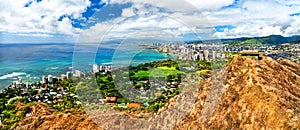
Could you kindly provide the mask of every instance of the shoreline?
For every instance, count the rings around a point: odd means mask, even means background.
[[[68,72],[69,71],[61,71],[39,74],[35,74],[23,72],[12,71],[11,73],[7,73],[1,76],[0,77],[4,77],[3,76],[6,78],[0,79],[0,91],[1,91],[6,88],[13,83],[13,82],[18,80],[21,79],[25,82],[33,83],[35,82],[39,82],[43,79],[40,78],[44,75],[52,75],[56,77],[60,77],[60,74],[64,74]],[[149,60],[145,61],[141,60],[138,62],[137,62],[129,66],[137,66],[141,64],[150,63],[148,62],[162,61],[170,59],[172,59],[175,57],[171,54],[161,52],[156,49],[150,48],[145,48],[148,50],[154,50],[155,52],[159,54],[163,54],[164,56],[164,59],[159,59]],[[68,70],[72,72],[72,71],[75,72],[74,67],[75,66],[67,66]],[[97,64],[103,65],[108,64],[108,63],[113,65],[113,63],[111,62],[105,62],[103,63],[99,63]],[[112,66],[116,69],[128,66],[126,65],[124,66]],[[92,64],[87,64],[87,66],[90,66],[90,72],[92,72]],[[62,69],[56,66],[55,68],[57,68],[54,70],[60,70]],[[22,75],[14,75],[14,73],[19,73]],[[52,67],[47,67],[50,68],[54,68]],[[165,56],[166,54],[168,55],[166,56]],[[84,71],[85,73],[87,72],[85,71]],[[6,86],[1,86],[4,85]],[[11,75],[13,76],[10,76]]]

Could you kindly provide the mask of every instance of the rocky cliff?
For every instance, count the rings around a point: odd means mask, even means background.
[[[300,65],[285,59],[279,59],[276,61],[266,57],[261,60],[256,60],[248,58],[238,57],[234,57],[232,61],[220,71],[216,72],[209,80],[200,84],[200,88],[196,103],[191,111],[174,129],[255,129],[300,129]]]
[[[26,115],[26,117],[22,119],[18,123],[15,129],[20,130],[33,130],[38,129],[45,130],[54,129],[75,130],[103,130],[98,125],[93,122],[93,120],[88,119],[87,115],[83,112],[80,110],[74,110],[69,112],[63,113],[59,113],[55,112],[50,108],[41,103],[39,103],[33,105],[29,107],[30,109]],[[17,106],[22,107],[22,104]]]

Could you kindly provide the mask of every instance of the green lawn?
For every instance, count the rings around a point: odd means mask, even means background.
[[[171,67],[163,66],[162,67],[158,67],[147,71],[140,71],[136,73],[135,73],[134,77],[149,77],[147,76],[152,77],[166,77],[166,76],[171,74],[175,75],[181,72],[178,69],[177,71],[175,67]]]

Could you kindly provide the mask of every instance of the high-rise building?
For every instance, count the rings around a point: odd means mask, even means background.
[[[26,82],[26,88],[29,88],[29,84],[30,83]]]
[[[105,71],[106,70],[106,66],[105,65],[101,65],[100,67],[100,71]]]
[[[53,76],[52,75],[48,75],[48,81],[49,83],[53,83]]]
[[[94,73],[99,72],[99,66],[97,64],[93,64],[93,71]]]
[[[72,78],[72,72],[67,72],[66,74],[67,78]]]
[[[42,78],[42,82],[43,84],[47,82],[46,79],[46,78],[43,74]]]
[[[216,58],[216,52],[214,51],[212,51],[212,59],[215,60]]]
[[[198,60],[199,56],[199,54],[195,54],[193,57],[193,61],[194,61]]]
[[[22,83],[22,79],[19,79],[19,83]]]
[[[220,58],[221,57],[221,53],[217,53],[216,56],[216,58]]]
[[[204,56],[205,60],[210,60],[208,59],[209,55],[209,51],[208,50],[204,50]]]
[[[17,81],[15,81],[12,83],[12,87],[15,88],[17,85]]]
[[[204,60],[204,58],[203,53],[200,53],[199,56],[199,60],[202,60],[200,61]]]
[[[106,71],[112,72],[110,71],[112,71],[112,67],[113,66],[109,65],[106,67]]]

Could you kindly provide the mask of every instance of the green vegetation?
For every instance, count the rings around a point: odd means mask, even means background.
[[[19,101],[22,102],[26,102],[26,99],[22,97],[18,96],[16,97],[12,97],[9,99],[8,100],[9,96],[4,97],[6,98],[1,98],[1,116],[2,116],[1,120],[2,124],[3,124],[2,129],[13,129],[21,118],[23,118],[25,113],[24,112],[25,109],[23,108],[24,109],[17,108],[15,103]],[[8,103],[3,103],[6,102]],[[1,130],[1,126],[0,128]]]
[[[149,78],[162,79],[157,81],[177,82],[181,82],[181,73],[179,70],[178,64],[174,61],[170,60],[165,61],[158,61],[149,63],[141,64],[137,66],[129,66],[129,72],[125,68],[121,68],[113,71],[119,75],[114,75],[110,73],[102,73],[104,72],[95,73],[95,77],[92,77],[84,79],[80,79],[76,85],[75,91],[79,94],[79,100],[85,103],[97,103],[99,99],[109,97],[117,97],[117,104],[124,104],[138,101],[142,103],[147,103],[140,99],[141,94],[140,89],[142,86],[146,92],[148,90],[155,86],[150,86]],[[165,90],[160,94],[166,96],[161,96],[152,102],[149,102],[149,107],[141,107],[146,111],[150,111],[155,112],[163,106],[168,100],[170,98],[178,94],[179,94],[179,90],[169,91],[171,90]],[[130,81],[132,82],[128,84],[122,82],[122,83],[118,84],[118,89],[116,86],[114,80],[115,77],[119,78],[123,78],[119,80]],[[126,95],[140,95],[137,97],[123,97],[124,93]],[[121,95],[120,89],[129,90],[133,91],[124,91]],[[166,84],[166,82],[160,83],[161,85]],[[178,84],[174,86],[178,88]],[[147,95],[147,92],[144,93]]]
[[[26,90],[27,94],[22,93],[22,92],[21,88],[12,88],[10,85],[9,87],[3,90],[0,94],[0,113],[2,117],[1,120],[3,126],[2,129],[13,129],[16,125],[19,120],[25,116],[26,108],[27,110],[31,104],[36,103],[36,102],[33,97],[34,95],[38,94],[38,91],[34,90],[35,89]],[[52,98],[49,98],[51,102],[46,104],[51,107],[58,112],[65,112],[73,108],[82,108],[76,97],[70,96],[70,94],[75,94],[75,87],[74,89],[73,79],[65,79],[67,80],[57,82],[53,87],[53,89],[57,91],[57,89],[60,85],[67,93],[68,91],[68,95],[63,97],[59,99],[57,99],[59,98],[48,96]],[[48,93],[48,90],[43,90],[39,92],[42,93],[40,94]],[[17,101],[19,104],[23,104],[25,106],[17,107],[16,105]],[[44,86],[44,84],[39,84],[35,83],[34,86]]]
[[[89,103],[96,103],[101,98],[112,97],[116,97],[121,98],[123,97],[116,88],[113,80],[113,76],[109,72],[107,73],[97,72],[99,73],[95,73],[95,77],[91,77],[82,79],[79,79],[78,83],[76,84],[76,88],[75,90],[79,96],[79,100],[82,101]]]
[[[198,67],[199,65],[199,70],[211,70],[212,68],[212,63],[205,60],[201,60],[203,61],[197,61]]]
[[[252,38],[254,39],[249,39],[242,41],[227,41],[226,44],[228,44],[230,46],[248,46],[252,47],[256,46],[260,46],[266,43],[265,42],[265,41],[261,39],[256,39]]]
[[[51,94],[49,99],[50,103],[45,103],[57,112],[67,112],[74,108],[81,109],[81,104],[99,103],[99,99],[102,99],[108,97],[117,97],[116,103],[123,104],[135,102],[139,101],[142,105],[139,109],[133,108],[122,108],[114,107],[115,109],[122,110],[130,110],[134,111],[139,110],[147,112],[158,112],[169,100],[171,98],[179,94],[180,90],[181,77],[190,72],[197,72],[203,78],[208,78],[211,71],[211,69],[219,68],[226,63],[219,60],[213,64],[207,61],[197,61],[196,63],[189,61],[182,61],[167,60],[163,61],[157,61],[149,63],[141,64],[137,66],[129,66],[129,71],[124,68],[120,68],[114,71],[119,75],[115,75],[109,72],[105,73],[103,72],[95,73],[94,77],[92,73],[88,73],[89,77],[80,79],[81,78],[72,78],[61,81],[57,81],[52,87],[51,85],[52,92],[64,92],[68,93],[60,98],[51,96]],[[23,118],[30,105],[37,102],[32,96],[40,94],[42,95],[50,92],[49,89],[38,91],[34,89],[26,90],[28,94],[26,95],[23,94],[21,88],[15,88],[9,87],[0,93],[0,111],[2,116],[1,120],[4,129],[13,129],[18,121]],[[150,89],[156,89],[161,88],[154,96],[149,95]],[[140,94],[144,92],[144,96],[148,97],[150,96],[151,100],[147,100],[139,99],[143,96]],[[19,108],[16,107],[16,102],[20,102],[24,104],[25,107]],[[43,87],[47,86],[47,84],[34,83],[33,86]],[[113,80],[120,77],[121,81],[129,81],[129,83],[122,82],[120,83]],[[136,97],[123,97],[124,94],[131,95],[139,95]],[[151,78],[158,79],[154,81],[155,87],[150,81]],[[129,90],[133,91],[125,91],[125,93],[120,93],[120,89]],[[145,91],[141,92],[141,87],[143,87]],[[76,92],[78,97],[74,96]]]
[[[135,78],[146,77],[165,77],[167,75],[176,75],[181,73],[178,69],[177,71],[175,67],[171,67],[163,66],[161,67],[159,67],[145,71],[143,70],[136,73],[134,75]]]
[[[239,46],[259,46],[263,45],[264,41],[265,40],[259,39],[249,39],[245,41],[244,41],[239,44]]]
[[[62,88],[68,91],[68,92],[75,93],[74,81],[73,80],[75,79],[72,78],[68,78],[70,79],[67,79],[60,81],[57,82],[58,85],[64,87]]]
[[[212,63],[212,67],[210,68],[215,69],[221,69],[225,64],[226,66],[227,61],[223,60],[225,61],[216,61]]]
[[[245,38],[239,38],[226,41],[224,43],[229,45],[230,46],[259,46],[267,44],[270,45],[279,45],[288,42],[295,41],[295,40],[300,38],[298,37],[285,37],[278,35],[269,35],[271,36],[261,37]]]

